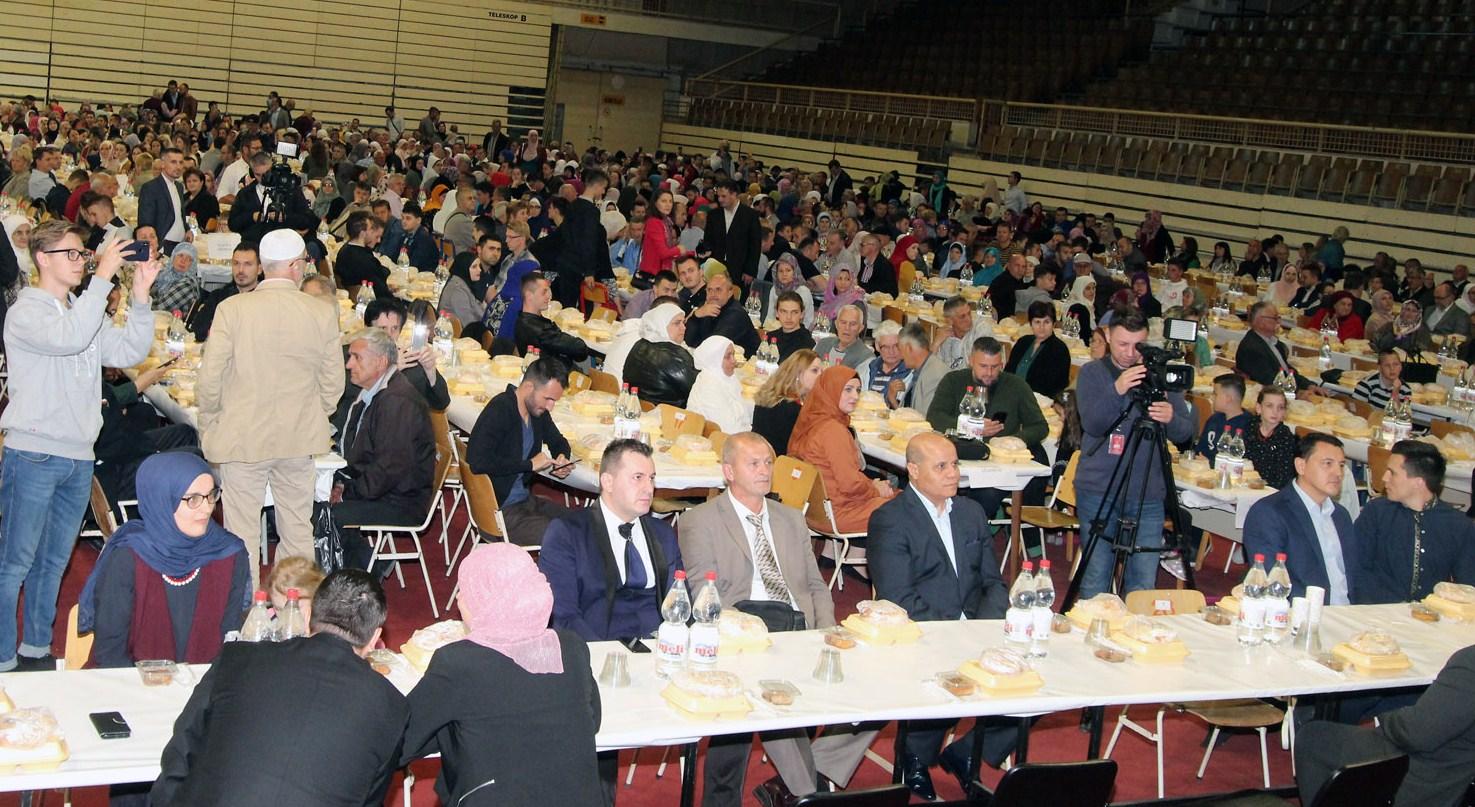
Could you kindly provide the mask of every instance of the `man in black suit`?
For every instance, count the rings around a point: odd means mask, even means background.
[[[660,605],[677,571],[684,568],[674,531],[666,523],[650,515],[655,473],[651,447],[633,439],[612,440],[600,460],[600,494],[597,504],[552,521],[544,534],[538,563],[554,592],[552,627],[573,631],[587,641],[649,637],[661,623]]]
[[[895,296],[898,292],[898,281],[895,268],[881,252],[880,238],[871,234],[864,234],[861,241],[859,266],[856,271],[856,280],[867,293],[883,292]]]
[[[1283,371],[1293,373],[1298,390],[1313,387],[1314,383],[1291,367],[1288,360],[1288,348],[1276,337],[1280,322],[1280,314],[1275,304],[1269,301],[1263,301],[1253,304],[1248,314],[1249,331],[1241,340],[1236,353],[1236,371],[1261,385],[1272,385],[1276,376]]]
[[[686,342],[689,347],[698,347],[708,336],[723,335],[743,349],[746,356],[754,356],[759,343],[758,334],[748,313],[736,300],[733,282],[727,272],[716,272],[707,280],[705,288],[706,295],[705,302],[692,311],[687,321]]]
[[[759,257],[762,251],[763,235],[758,215],[751,206],[740,203],[738,182],[725,178],[717,184],[716,196],[719,208],[709,213],[703,239],[711,252],[711,257],[726,265],[733,276],[745,289],[757,277]]]
[[[568,509],[550,499],[535,495],[530,491],[533,474],[548,470],[555,476],[566,477],[573,469],[567,458],[572,450],[551,416],[551,410],[567,387],[567,368],[559,359],[544,356],[529,365],[520,384],[505,390],[491,399],[478,417],[469,439],[467,460],[473,472],[490,476],[503,517],[509,541],[522,546],[539,546],[550,521],[568,515]]]
[[[352,335],[347,365],[352,383],[360,390],[344,421],[336,422],[340,453],[349,464],[338,472],[331,499],[335,521],[342,526],[342,536],[349,565],[366,569],[372,549],[354,527],[362,525],[415,525],[425,519],[433,492],[436,450],[429,412],[422,397],[395,367],[399,351],[393,339],[382,328],[368,327]]]
[[[1475,645],[1454,653],[1433,682],[1413,705],[1381,714],[1376,728],[1329,722],[1311,722],[1299,728],[1295,751],[1301,804],[1309,804],[1334,771],[1346,765],[1407,754],[1410,765],[1393,801],[1394,807],[1451,807],[1464,803],[1464,796],[1475,776]]]
[[[258,251],[254,244],[240,243],[234,248],[232,256],[232,282],[207,293],[191,324],[191,328],[197,340],[202,342],[207,340],[216,310],[220,303],[232,296],[252,291],[263,278]]]
[[[265,187],[260,180],[272,166],[272,156],[265,152],[257,152],[250,160],[250,170],[253,180],[236,194],[228,219],[230,231],[242,234],[242,241],[257,243],[269,232],[288,227],[287,223],[295,214],[310,213],[309,204],[300,190],[286,198],[285,209],[281,215],[270,211]]]
[[[216,807],[245,807],[262,804],[358,807],[381,803],[395,766],[408,717],[407,701],[394,686],[362,660],[379,641],[387,609],[384,592],[371,576],[356,570],[340,570],[326,577],[314,596],[308,636],[281,643],[228,643],[192,693],[163,752],[160,775],[150,792],[151,803],[163,807],[210,804]]]
[[[138,192],[137,226],[153,226],[158,234],[165,254],[171,253],[175,245],[184,240],[188,234],[182,213],[184,193],[182,178],[184,167],[183,151],[169,146],[163,150],[155,164],[159,169],[159,175],[142,185]]]
[[[566,217],[557,233],[563,242],[560,258],[558,280],[554,288],[555,296],[565,307],[578,307],[580,285],[603,282],[613,277],[606,233],[600,218],[600,205],[609,185],[608,176],[598,168],[588,168],[582,172],[583,193],[571,203]]]
[[[956,447],[939,433],[927,432],[915,436],[908,444],[906,455],[910,487],[873,513],[868,524],[868,560],[877,599],[889,600],[906,609],[912,620],[1002,619],[1008,606],[1008,593],[992,549],[992,532],[982,508],[970,499],[958,496],[959,469]],[[928,768],[938,762],[969,791],[968,774],[973,740],[970,732],[939,753],[939,746],[952,720],[911,721],[905,741],[902,780],[915,793],[928,800],[936,797]],[[1001,728],[985,735],[984,760],[997,767],[1012,750],[1016,735]]]
[[[844,194],[853,189],[853,181],[849,174],[845,171],[837,159],[832,159],[828,166],[831,178],[828,189],[828,197],[827,201],[831,209],[839,209],[844,201]],[[946,211],[938,211],[942,213]]]

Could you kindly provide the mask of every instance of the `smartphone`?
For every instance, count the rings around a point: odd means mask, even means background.
[[[144,262],[148,260],[150,256],[150,247],[147,242],[139,241],[133,241],[123,249],[122,256],[125,261],[130,262]]]
[[[425,347],[427,343],[429,334],[429,327],[423,323],[417,322],[412,329],[412,334],[410,350],[417,353]]]
[[[108,712],[91,713],[89,717],[100,738],[105,739],[116,739],[127,738],[131,736],[131,729],[120,713],[116,711]]]
[[[580,460],[578,458],[574,458],[562,464],[557,464],[549,466],[546,471],[551,472],[561,470],[577,464]]]
[[[653,652],[644,642],[637,638],[622,640],[622,644],[633,653],[642,654],[647,654]]]

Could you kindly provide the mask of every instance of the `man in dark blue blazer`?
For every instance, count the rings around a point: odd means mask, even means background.
[[[1303,596],[1307,586],[1321,586],[1327,593],[1327,604],[1340,605],[1352,602],[1349,584],[1351,571],[1358,568],[1358,548],[1352,520],[1347,510],[1336,501],[1341,491],[1345,454],[1340,440],[1330,435],[1313,433],[1301,438],[1295,463],[1296,479],[1277,492],[1255,503],[1248,512],[1243,532],[1244,549],[1250,557],[1260,553],[1272,564],[1277,553],[1285,553],[1292,584],[1292,596]]]
[[[184,161],[183,152],[176,148],[169,147],[162,150],[155,164],[160,171],[155,178],[143,184],[138,191],[137,227],[152,226],[158,235],[162,250],[166,254],[170,254],[176,244],[184,240],[188,233],[184,219],[183,208],[185,195],[182,179]]]
[[[677,570],[684,568],[674,530],[649,514],[654,488],[655,471],[650,447],[636,440],[615,440],[606,449],[600,461],[600,496],[596,504],[551,522],[543,536],[538,565],[550,583],[554,597],[552,627],[572,630],[588,641],[649,637],[661,623],[660,606]]]
[[[928,431],[911,439],[906,453],[909,488],[872,513],[868,527],[867,558],[877,597],[903,606],[913,620],[1001,619],[1008,606],[1008,593],[992,549],[992,533],[982,507],[967,497],[957,497],[959,474],[956,447],[942,435]],[[910,721],[903,758],[903,780],[915,793],[929,800],[936,797],[928,768],[938,762],[969,791],[968,774],[973,740],[971,732],[938,753],[945,733],[955,720]],[[986,719],[985,723],[1001,723],[999,729],[985,734],[984,760],[997,767],[1012,750],[1016,737],[1012,718]]]

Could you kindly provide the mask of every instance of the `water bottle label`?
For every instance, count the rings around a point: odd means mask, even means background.
[[[1032,636],[1035,641],[1044,641],[1048,640],[1054,613],[1050,608],[1036,606],[1032,613]]]
[[[1290,619],[1289,605],[1284,599],[1269,606],[1266,611],[1265,620],[1267,627],[1283,630],[1289,629]]]
[[[668,623],[662,623],[657,635],[657,654],[663,662],[681,663],[685,660],[689,636],[689,629],[684,624]]]
[[[719,636],[717,628],[714,624],[699,623],[691,627],[690,658],[691,663],[708,665],[716,663],[719,646]]]
[[[1006,613],[1004,628],[1006,641],[1023,643],[1030,641],[1033,631],[1034,618],[1030,610],[1011,607]]]
[[[1241,601],[1240,621],[1245,627],[1254,628],[1264,627],[1265,617],[1265,605],[1257,600],[1247,598]]]

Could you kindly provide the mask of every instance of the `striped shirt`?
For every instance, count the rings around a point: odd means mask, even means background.
[[[1353,398],[1367,402],[1375,408],[1381,409],[1385,408],[1391,396],[1391,391],[1384,385],[1380,374],[1373,374],[1359,381],[1353,392]],[[1399,395],[1404,397],[1411,396],[1412,392],[1408,384],[1400,381]]]

